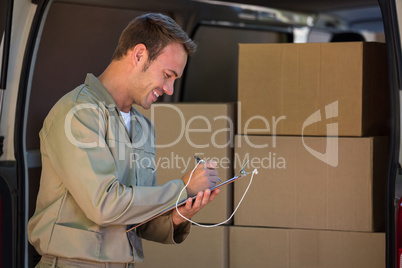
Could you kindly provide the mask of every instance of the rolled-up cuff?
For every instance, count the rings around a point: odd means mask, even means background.
[[[173,233],[173,240],[175,244],[179,244],[183,242],[186,239],[190,232],[191,228],[191,223],[187,221],[183,223],[182,223],[174,229]],[[173,222],[172,220],[172,224],[173,228],[174,228]]]

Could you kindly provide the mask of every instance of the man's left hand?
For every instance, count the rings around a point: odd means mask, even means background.
[[[220,190],[221,189],[216,189],[211,192],[209,189],[208,189],[203,192],[201,190],[197,195],[195,200],[193,203],[193,198],[188,198],[185,204],[179,207],[178,208],[178,209],[182,215],[189,219],[191,219],[196,213],[210,202],[214,200],[215,197],[219,194]],[[172,217],[173,223],[175,228],[186,221],[185,219],[180,216],[176,210],[174,210],[173,213]]]

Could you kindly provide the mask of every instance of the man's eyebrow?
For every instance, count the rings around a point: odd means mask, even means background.
[[[169,69],[168,70],[173,73],[176,77],[177,79],[178,75],[177,72],[173,70]]]

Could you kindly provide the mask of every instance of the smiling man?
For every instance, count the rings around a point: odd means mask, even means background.
[[[196,46],[183,30],[169,17],[159,14],[147,14],[134,19],[122,33],[111,63],[99,77],[88,73],[85,83],[62,97],[52,109],[46,118],[40,134],[42,161],[42,174],[35,213],[28,223],[29,240],[43,257],[37,267],[134,267],[134,263],[144,261],[141,238],[163,243],[180,243],[189,235],[190,225],[175,211],[158,217],[131,231],[126,232],[131,226],[147,219],[175,203],[181,190],[189,179],[189,174],[160,186],[156,183],[155,160],[155,132],[152,123],[135,109],[133,103],[148,109],[163,94],[173,95],[173,82],[182,75],[189,55],[195,52]],[[188,198],[186,204],[179,208],[181,214],[189,219],[218,195],[219,189],[211,193],[209,189],[219,181],[215,162],[208,162],[197,167],[187,188],[187,195],[179,198],[185,201],[187,197],[197,195],[196,201]],[[134,155],[137,165],[129,164]]]

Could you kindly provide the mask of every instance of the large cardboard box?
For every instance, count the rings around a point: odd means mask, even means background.
[[[300,135],[368,136],[381,135],[386,135],[389,130],[388,101],[388,81],[385,43],[376,43],[350,42],[346,43],[315,43],[293,44],[240,44],[239,53],[239,80],[238,89],[239,111],[239,134]],[[338,123],[337,128],[327,129],[328,123]]]
[[[233,166],[232,162],[233,156],[235,127],[234,129],[235,117],[234,104],[195,104],[153,104],[149,110],[137,109],[143,114],[153,121],[155,125],[156,135],[156,155],[155,159],[157,168],[157,178],[159,184],[164,184],[170,180],[182,178],[186,173],[191,171],[195,167],[196,161],[193,157],[196,155],[205,160],[214,160],[218,162],[218,170],[220,178],[223,181],[233,176]],[[220,193],[213,202],[204,207],[192,220],[201,223],[217,223],[225,220],[232,214],[233,194],[233,185],[222,188]]]
[[[176,245],[165,245],[143,240],[143,246],[145,258],[144,263],[136,264],[136,267],[141,268],[161,267],[166,268],[206,268],[204,267],[228,268],[228,227],[221,227],[205,228],[196,226],[192,226],[191,232],[189,236],[182,244]]]
[[[259,173],[255,176],[252,184],[240,207],[234,217],[235,225],[299,228],[353,231],[384,231],[385,191],[387,169],[388,146],[386,137],[348,138],[328,137],[242,136],[236,136],[235,163],[236,169],[249,160],[246,170],[250,171],[256,167]],[[248,184],[249,178],[245,177],[235,183],[235,204],[238,203]]]
[[[230,268],[237,268],[249,267],[258,268],[354,268],[358,267],[373,268],[385,268],[385,233],[346,232],[340,231],[303,230],[293,229],[267,228],[234,227],[230,227],[229,236]]]

